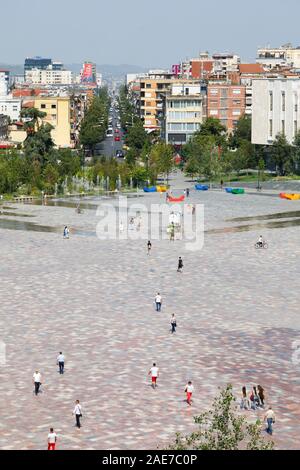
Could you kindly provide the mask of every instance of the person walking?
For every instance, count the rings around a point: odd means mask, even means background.
[[[171,320],[170,324],[171,322],[171,331],[172,335],[174,333],[176,333],[177,322],[176,319],[175,314],[172,314]]]
[[[155,296],[156,311],[159,312],[161,311],[162,302],[162,298],[160,294],[161,293],[157,293],[156,298]]]
[[[264,417],[264,421],[266,421],[267,425],[266,432],[271,435],[273,434],[273,425],[275,422],[275,414],[271,406],[270,406]]]
[[[181,257],[179,257],[178,263],[178,267],[177,272],[180,272],[181,274],[183,267],[183,261]]]
[[[82,408],[79,400],[76,400],[75,405],[75,407],[73,411],[73,415],[75,415],[76,421],[76,427],[81,428],[80,418],[82,417]]]
[[[48,435],[48,450],[55,450],[57,439],[57,434],[55,433],[53,428],[50,428],[50,431]]]
[[[60,374],[64,374],[64,368],[65,358],[61,351],[57,358],[57,365],[59,365],[59,372]]]
[[[153,365],[150,369],[148,373],[148,375],[151,375],[151,379],[152,387],[153,388],[155,389],[157,386],[157,379],[159,376],[159,369],[156,365],[156,363],[153,363]]]
[[[38,395],[41,384],[41,375],[39,371],[35,371],[35,373],[33,375],[33,381],[35,388],[35,393],[36,397]]]
[[[185,387],[186,396],[186,400],[189,406],[191,406],[191,401],[192,395],[194,391],[194,388],[191,381],[189,381]]]
[[[63,234],[63,238],[66,239],[70,238],[69,237],[69,230],[67,226],[65,226]]]
[[[152,245],[150,240],[148,240],[147,247],[147,252],[149,256],[152,248]]]
[[[188,187],[186,190],[186,195],[188,198],[190,194],[190,190]]]

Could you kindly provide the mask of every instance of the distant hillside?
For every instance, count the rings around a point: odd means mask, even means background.
[[[2,69],[9,70],[12,75],[22,75],[24,72],[24,68],[22,65],[18,65],[4,64],[0,63],[0,69]]]

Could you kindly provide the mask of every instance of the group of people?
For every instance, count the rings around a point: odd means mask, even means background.
[[[241,399],[240,408],[243,409],[247,410],[251,409],[255,410],[259,408],[264,408],[265,404],[265,396],[263,387],[260,385],[256,386],[258,387],[254,386],[253,387],[248,397],[246,386],[242,386],[242,395]]]
[[[260,385],[253,386],[248,397],[246,386],[242,386],[242,392],[241,397],[240,408],[243,410],[257,410],[261,409],[261,410],[265,408],[265,393],[264,388]],[[266,432],[271,435],[273,434],[273,425],[275,422],[275,413],[270,405],[264,416],[264,423],[265,421],[267,426],[266,428]]]
[[[36,370],[33,375],[34,393],[37,396],[41,391],[42,380],[42,376],[39,370]],[[80,429],[81,428],[82,408],[79,400],[76,400],[74,409],[72,414],[74,415],[76,422],[76,427]],[[54,431],[54,428],[50,428],[50,431],[48,435],[48,450],[55,450],[57,439],[57,435]],[[65,371],[65,357],[61,350],[57,357],[56,363],[59,368],[59,375],[63,375]]]

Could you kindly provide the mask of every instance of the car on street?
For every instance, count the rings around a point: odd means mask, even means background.
[[[116,135],[114,139],[116,141],[120,141],[120,136],[118,135]]]
[[[124,152],[121,150],[117,150],[116,153],[116,157],[119,158],[124,158]]]

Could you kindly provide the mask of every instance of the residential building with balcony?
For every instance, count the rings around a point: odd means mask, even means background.
[[[207,118],[212,117],[220,120],[220,121],[226,128],[229,133],[232,133],[239,119],[245,114],[246,106],[246,87],[242,85],[238,85],[209,83],[207,89]]]
[[[163,113],[163,104],[164,96],[170,89],[171,84],[174,82],[173,73],[162,71],[150,71],[148,76],[140,79],[140,87],[139,98],[137,106],[138,106],[141,119],[144,121],[144,128],[149,132],[162,129]]]
[[[272,145],[278,134],[284,134],[291,145],[297,133],[300,129],[300,77],[296,78],[271,78],[257,79],[253,80],[252,129],[252,144]]]
[[[52,65],[45,69],[33,69],[26,71],[25,76],[26,83],[33,85],[55,85],[60,86],[67,85],[71,85],[73,82],[72,72],[68,70],[59,70],[53,69]]]
[[[206,98],[205,92],[200,82],[196,83],[188,83],[183,81],[171,84],[170,91],[166,93],[165,100],[165,122],[164,131],[166,142],[175,145],[182,145],[188,142],[194,133],[199,130],[202,123],[206,116],[205,106]]]
[[[300,69],[300,47],[293,47],[292,44],[287,44],[277,48],[266,47],[264,48],[259,48],[257,52],[257,62],[263,65],[267,69],[271,70],[275,68],[290,66],[296,69]]]

